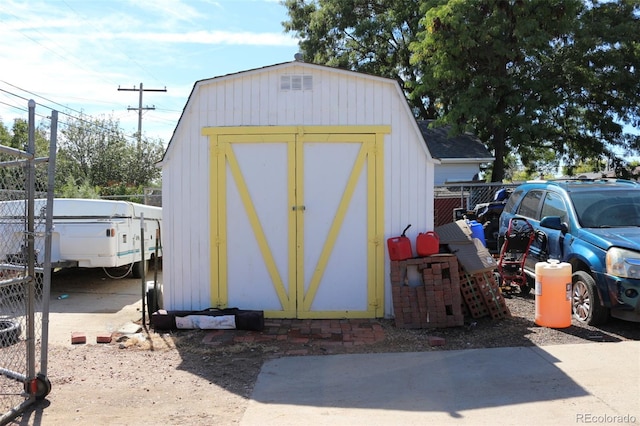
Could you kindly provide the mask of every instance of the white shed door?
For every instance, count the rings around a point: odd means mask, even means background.
[[[296,128],[294,132],[283,132],[284,128],[268,128],[270,133],[224,134],[229,128],[221,128],[213,139],[214,176],[215,188],[212,194],[212,266],[214,305],[264,310],[267,317],[302,318],[375,317],[383,315],[384,249],[380,241],[383,234],[382,199],[381,161],[376,160],[377,144],[382,142],[382,134],[362,133],[363,128],[349,128],[352,132],[328,133]]]

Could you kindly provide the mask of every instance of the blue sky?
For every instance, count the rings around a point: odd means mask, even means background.
[[[27,98],[37,101],[36,114],[47,117],[52,109],[60,111],[61,126],[68,118],[65,114],[78,115],[78,111],[96,117],[114,117],[128,134],[134,135],[138,127],[138,112],[127,108],[138,108],[140,92],[118,91],[118,87],[130,89],[139,88],[141,82],[144,89],[167,89],[167,92],[143,92],[143,107],[156,107],[143,113],[142,134],[168,142],[194,83],[199,80],[293,60],[298,49],[296,40],[289,34],[285,34],[281,23],[287,19],[286,8],[276,0],[20,0],[1,0],[0,8],[0,119],[9,129],[15,118],[27,118]]]

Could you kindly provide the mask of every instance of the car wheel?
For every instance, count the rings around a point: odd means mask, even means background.
[[[153,283],[152,282],[148,282],[146,297],[149,318],[152,318],[152,314],[160,309],[162,309],[164,305],[162,292],[160,288],[152,285],[150,286],[148,285]]]
[[[599,295],[596,288],[595,282],[591,275],[583,271],[578,271],[573,274],[572,279],[572,308],[573,316],[579,321],[584,322],[590,325],[596,325],[604,323],[608,318],[609,314],[609,310],[601,305]]]
[[[133,265],[132,270],[132,277],[135,278],[141,278],[146,276],[147,268],[147,262],[146,260],[142,260],[137,262],[136,261]]]

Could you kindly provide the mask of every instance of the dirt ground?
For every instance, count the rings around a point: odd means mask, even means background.
[[[501,320],[486,318],[465,321],[465,326],[435,330],[409,330],[396,328],[392,320],[378,320],[386,333],[383,341],[366,345],[343,347],[327,344],[320,339],[303,344],[290,340],[235,342],[231,339],[207,345],[207,331],[188,330],[168,333],[157,333],[151,330],[132,336],[117,336],[111,344],[53,345],[49,348],[48,377],[52,383],[51,393],[9,424],[16,425],[66,425],[71,424],[138,425],[158,424],[175,425],[238,425],[245,411],[256,379],[264,362],[275,357],[285,356],[303,345],[307,355],[328,355],[338,353],[429,351],[514,346],[546,345],[593,342],[611,342],[640,339],[640,327],[636,324],[613,320],[598,329],[576,323],[566,329],[551,329],[534,325],[535,304],[533,296],[514,295],[505,299],[512,316]],[[445,338],[445,346],[430,346],[427,337],[435,335]],[[224,331],[233,334],[235,330]]]
[[[119,349],[118,344],[101,346],[97,345],[78,346],[69,348],[53,347],[50,352],[49,378],[52,383],[52,391],[44,400],[39,402],[14,423],[24,425],[64,425],[75,424],[134,425],[163,424],[168,425],[237,424],[245,409],[252,387],[262,362],[258,355],[222,357],[209,357],[205,351],[192,350],[187,351],[156,346],[153,350]]]

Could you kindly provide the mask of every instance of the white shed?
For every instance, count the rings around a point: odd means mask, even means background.
[[[171,310],[194,310],[212,307],[234,307],[263,310],[268,318],[373,318],[393,315],[386,239],[400,234],[407,224],[413,224],[407,234],[415,245],[416,234],[433,229],[434,160],[430,154],[399,85],[394,80],[328,67],[295,61],[203,80],[196,82],[162,160],[163,182],[163,280],[165,308]]]

